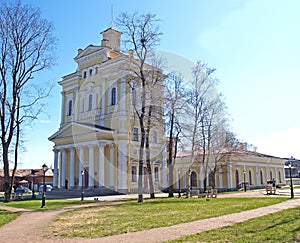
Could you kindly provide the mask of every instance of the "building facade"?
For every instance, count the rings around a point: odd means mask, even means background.
[[[104,189],[104,188],[123,193],[136,192],[138,188],[137,182],[138,172],[138,150],[140,142],[140,130],[138,121],[134,113],[133,100],[135,91],[130,84],[130,80],[134,78],[130,66],[133,58],[132,51],[125,55],[120,50],[121,32],[113,28],[109,28],[102,32],[102,40],[100,46],[90,45],[83,49],[78,49],[78,54],[74,59],[78,66],[75,72],[65,76],[59,83],[62,87],[61,98],[61,123],[58,131],[48,138],[54,143],[54,187],[65,187],[70,189],[83,187]],[[150,143],[151,151],[151,165],[156,189],[160,187],[162,182],[162,161],[164,142],[161,136],[164,134],[162,125],[158,124],[151,129]],[[143,186],[147,191],[148,185],[147,169],[145,164]]]
[[[204,190],[204,183],[206,183],[206,187],[213,187],[221,191],[228,191],[232,190],[243,189],[244,181],[248,189],[264,188],[267,184],[267,181],[271,181],[274,179],[278,185],[284,185],[285,183],[284,164],[286,159],[276,157],[255,152],[243,149],[232,149],[222,154],[217,162],[212,162],[207,164],[207,170],[205,167],[200,161],[202,161],[202,154],[196,153],[195,161],[191,166],[191,152],[184,151],[177,154],[174,173],[174,178],[176,178],[177,188],[180,184],[182,189],[186,189],[187,187],[188,173],[190,173],[191,187],[193,189]]]

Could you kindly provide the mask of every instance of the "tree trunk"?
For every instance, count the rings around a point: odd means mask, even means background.
[[[138,186],[138,202],[143,202],[143,180],[142,182],[143,176],[143,165],[144,145],[145,133],[144,128],[145,127],[141,126],[141,141],[139,151],[139,169]]]

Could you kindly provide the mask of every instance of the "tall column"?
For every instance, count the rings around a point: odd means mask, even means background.
[[[79,170],[78,174],[79,182],[79,187],[81,187],[85,184],[84,183],[82,180],[82,172],[84,169],[84,165],[83,167],[84,161],[84,147],[79,147]]]
[[[53,186],[54,188],[58,188],[58,151],[55,147],[53,150],[54,154],[54,171]]]
[[[125,140],[119,140],[118,149],[118,191],[122,193],[126,193],[128,192],[127,175],[128,177],[127,169],[128,171],[127,160],[127,141]]]
[[[94,188],[94,145],[90,145],[89,148],[89,180],[88,187],[90,188]]]
[[[104,151],[105,143],[98,143],[99,153],[99,173],[98,175],[99,187],[101,187],[105,186],[105,173],[104,168],[105,170],[104,163]]]
[[[110,170],[109,183],[110,189],[114,190],[115,189],[114,186],[114,166],[115,168],[114,163],[114,144],[110,144]]]
[[[66,149],[63,149],[62,152],[62,163],[61,174],[62,172],[61,177],[61,188],[64,188],[65,184],[66,176],[66,169],[67,157],[67,153]]]
[[[58,165],[59,169],[58,170],[58,188],[62,188],[61,182],[61,178],[62,170],[61,172],[62,168],[62,150],[59,150],[58,159]]]
[[[70,185],[69,183],[70,187],[70,188],[74,188],[75,186],[75,148],[73,147],[71,148],[70,149]]]
[[[126,123],[127,116],[126,115],[126,78],[127,77],[123,76],[120,81],[120,101],[117,102],[120,102],[119,125],[119,131],[117,131],[121,134],[127,134],[127,127],[125,123]]]

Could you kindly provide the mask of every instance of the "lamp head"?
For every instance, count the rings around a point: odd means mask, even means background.
[[[48,170],[48,168],[46,164],[44,164],[43,163],[42,168],[44,172],[47,170]]]

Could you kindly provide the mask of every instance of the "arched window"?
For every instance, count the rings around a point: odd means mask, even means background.
[[[236,177],[236,187],[240,186],[239,185],[239,171],[236,169],[235,173]]]
[[[192,171],[191,174],[191,187],[197,187],[197,176],[196,172]]]
[[[69,100],[68,107],[68,116],[71,116],[72,114],[72,100]]]
[[[209,175],[209,186],[215,187],[215,176],[213,172],[210,172]]]
[[[87,75],[85,70],[83,73],[83,78],[86,78]]]
[[[92,101],[93,97],[91,93],[89,96],[89,100],[88,109],[90,112],[92,109]]]
[[[263,176],[263,172],[261,170],[260,173],[260,180],[261,184],[264,184]]]
[[[249,172],[249,185],[250,185],[254,184],[252,182],[252,173],[250,169]]]
[[[279,183],[282,183],[281,172],[282,171],[278,171]]]
[[[116,87],[112,88],[111,93],[111,105],[116,105],[116,88],[114,88]]]

